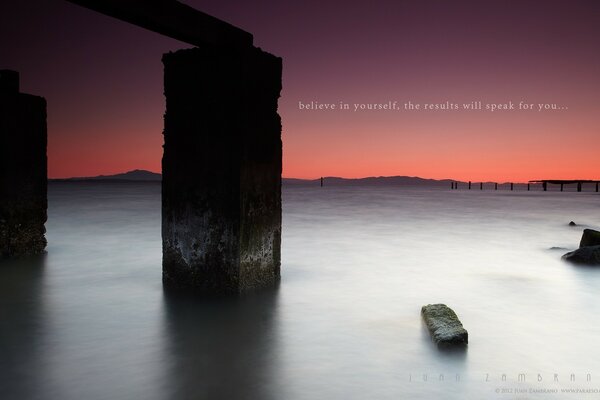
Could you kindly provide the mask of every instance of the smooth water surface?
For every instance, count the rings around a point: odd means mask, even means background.
[[[0,263],[0,399],[89,399],[433,399],[592,398],[598,394],[561,393],[561,389],[600,389],[600,269],[576,267],[559,260],[564,251],[549,248],[576,249],[584,226],[600,227],[600,197],[597,193],[445,190],[441,188],[289,186],[284,188],[282,280],[279,290],[238,300],[211,301],[174,298],[163,293],[161,279],[160,184],[54,183],[49,188],[48,254],[44,260]],[[419,316],[421,305],[442,302],[455,309],[470,335],[467,351],[441,352],[432,344]],[[559,393],[532,393],[536,390],[555,390]],[[525,374],[526,382],[519,382],[519,374]],[[567,226],[572,219],[580,226]]]

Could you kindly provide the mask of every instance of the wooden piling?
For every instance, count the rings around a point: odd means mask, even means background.
[[[468,184],[468,189],[471,190],[471,181],[469,181]]]
[[[510,186],[510,187],[511,192],[514,188],[514,185],[511,181]]]
[[[577,192],[581,192],[582,190],[582,184],[583,183],[579,182],[577,184]]]
[[[498,183],[495,183],[495,190],[498,190]]]

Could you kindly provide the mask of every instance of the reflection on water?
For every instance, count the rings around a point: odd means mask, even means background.
[[[39,363],[42,356],[40,347],[44,332],[43,278],[45,271],[45,255],[28,259],[5,261],[0,262],[0,390],[3,398],[9,399],[30,398],[39,398]]]
[[[276,333],[277,291],[238,299],[225,299],[213,301],[200,300],[189,297],[178,297],[165,291],[165,315],[167,347],[166,351],[171,361],[168,366],[169,399],[277,399],[271,382],[276,381],[277,371],[278,342]]]
[[[600,197],[594,193],[569,193],[461,191],[389,187],[288,187],[284,189],[282,280],[279,290],[245,298],[213,301],[167,295],[161,285],[160,194],[159,184],[51,184],[49,193],[48,256],[37,260],[0,262],[0,399],[21,400],[139,399],[150,400],[201,399],[456,399],[515,398],[514,394],[499,398],[493,390],[501,385],[529,389],[543,387],[579,387],[586,381],[569,382],[571,372],[582,379],[589,373],[600,384],[600,348],[596,345],[600,332],[600,269],[575,267],[560,261],[561,252],[550,247],[576,248],[583,228],[566,226],[572,220],[592,228],[600,226]],[[469,348],[458,352],[441,352],[432,343],[419,315],[422,304],[444,302],[456,311],[469,333]],[[527,399],[545,399],[548,395],[527,393]],[[527,374],[527,382],[517,382],[520,373]],[[554,373],[560,376],[560,384],[553,383]]]

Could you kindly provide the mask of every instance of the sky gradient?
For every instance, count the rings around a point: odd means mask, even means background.
[[[323,176],[356,177],[402,175],[466,180],[523,181],[531,179],[600,179],[600,112],[600,50],[600,2],[591,1],[504,1],[500,2],[462,1],[314,1],[292,2],[270,1],[210,1],[192,0],[184,2],[253,33],[255,45],[284,58],[283,89],[279,107],[283,121],[284,171],[285,177],[312,178]],[[34,0],[23,4],[3,2],[0,6],[0,68],[20,70],[22,91],[46,97],[48,102],[49,174],[52,178],[116,173],[138,168],[160,172],[164,104],[161,55],[188,45],[99,14],[61,0]],[[307,111],[298,109],[298,102],[346,103],[381,103],[389,101],[422,103],[464,103],[476,100],[486,103],[554,103],[567,109],[539,111]]]

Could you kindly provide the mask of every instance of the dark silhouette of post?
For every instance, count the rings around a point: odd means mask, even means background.
[[[45,224],[47,217],[47,151],[46,102],[42,97],[19,93],[19,75],[16,71],[0,70],[0,257],[9,257],[38,254],[43,253],[46,247]]]
[[[527,191],[530,191],[530,185],[528,182],[527,187]]]
[[[596,190],[594,191],[599,192],[599,184],[600,183],[596,182],[596,187],[595,188]]]
[[[495,183],[495,190],[498,190],[498,183]]]
[[[514,187],[514,185],[511,181],[510,186],[510,190],[513,191]]]
[[[562,182],[560,185],[560,191],[563,192],[564,186],[564,185]]]
[[[320,186],[323,187],[324,183],[324,179],[322,176],[320,179]]]
[[[481,181],[480,186],[480,190],[483,190],[483,184]]]
[[[281,220],[281,178],[282,160],[281,121],[276,109],[281,89],[282,59],[253,46],[253,38],[251,34],[174,0],[69,0],[75,3],[173,38],[193,44],[197,47],[164,55],[164,93],[166,98],[162,188],[163,281],[165,287],[207,294],[236,294],[276,285],[280,278]]]
[[[547,191],[547,182],[543,182],[543,190],[544,192]]]
[[[579,182],[577,184],[577,192],[582,192],[582,184],[583,183]]]
[[[471,190],[471,181],[469,181],[468,184],[468,189]]]

